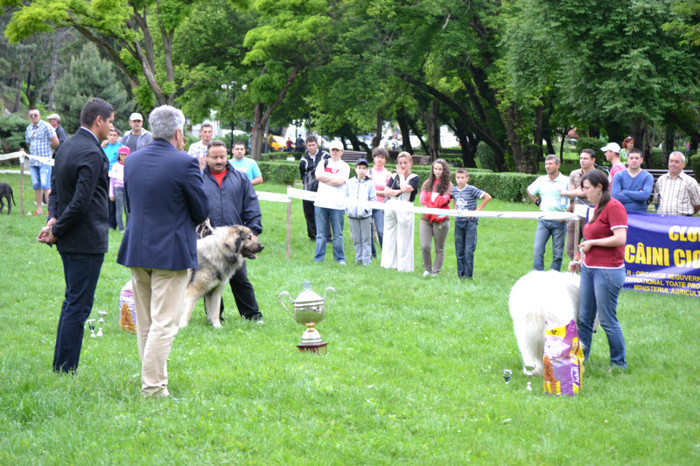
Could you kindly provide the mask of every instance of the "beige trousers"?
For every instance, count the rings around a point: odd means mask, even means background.
[[[179,322],[183,307],[187,283],[187,270],[175,271],[132,267],[131,269],[136,318],[136,325],[139,355],[142,363],[142,394],[153,396],[168,396],[167,360],[179,328]]]

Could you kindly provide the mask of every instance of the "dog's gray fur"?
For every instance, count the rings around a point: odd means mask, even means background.
[[[200,297],[205,297],[205,308],[208,321],[216,328],[220,328],[220,303],[223,289],[237,270],[243,265],[246,258],[255,259],[258,252],[262,251],[264,246],[255,240],[253,232],[247,227],[241,225],[213,228],[212,234],[197,241],[198,269],[189,271],[187,288],[183,312],[180,321],[180,327],[187,327],[195,306]]]

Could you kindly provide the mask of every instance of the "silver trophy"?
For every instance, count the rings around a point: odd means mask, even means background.
[[[334,303],[337,295],[335,288],[331,287],[326,288],[325,293],[323,297],[311,290],[311,283],[305,280],[302,287],[304,289],[294,301],[291,296],[287,291],[283,291],[279,297],[281,303],[284,309],[299,323],[307,327],[302,336],[301,344],[297,345],[300,351],[311,351],[320,354],[325,354],[327,351],[327,342],[323,342],[320,333],[316,330],[315,326],[324,320],[326,311],[325,304],[330,290],[332,293],[332,300],[329,302],[328,309],[330,309]],[[293,312],[288,308],[283,297],[292,305]]]
[[[105,324],[104,316],[107,314],[107,311],[98,311],[99,316],[100,314],[100,318],[97,322],[98,326],[98,331],[96,335],[98,337],[102,337],[103,335],[103,327]]]
[[[90,337],[96,337],[95,331],[95,327],[94,322],[95,324],[95,319],[87,319],[87,323],[91,332]]]

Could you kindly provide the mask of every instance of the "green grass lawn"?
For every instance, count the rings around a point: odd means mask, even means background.
[[[207,326],[201,302],[190,323],[177,337],[169,361],[169,390],[183,401],[144,399],[140,393],[140,367],[135,336],[118,330],[119,290],[130,277],[128,270],[115,263],[122,234],[110,230],[110,248],[98,283],[93,318],[98,310],[109,311],[103,338],[90,338],[87,331],[78,376],[58,376],[51,371],[55,332],[64,289],[61,260],[56,250],[34,241],[45,219],[19,216],[19,176],[0,174],[0,181],[12,183],[18,205],[12,216],[0,216],[1,271],[0,370],[0,464],[222,464],[460,464],[469,462],[520,464],[698,464],[700,457],[698,366],[692,347],[700,332],[698,299],[623,291],[617,310],[627,342],[629,369],[624,373],[608,373],[608,345],[603,331],[595,335],[581,395],[574,399],[544,395],[541,378],[533,379],[533,392],[528,392],[508,310],[508,292],[516,280],[531,269],[535,221],[484,219],[480,222],[474,281],[457,279],[453,234],[448,237],[445,266],[441,276],[423,279],[416,222],[415,273],[400,273],[380,268],[378,259],[368,267],[356,267],[346,221],[346,268],[333,263],[330,245],[325,264],[313,264],[314,243],[306,238],[301,202],[293,202],[291,259],[285,259],[286,204],[262,202],[265,250],[247,268],[265,319],[264,326],[237,319],[231,291],[224,292],[228,318],[219,332]],[[318,328],[328,345],[326,356],[299,353],[296,347],[304,330],[282,309],[277,296],[287,289],[295,298],[307,278],[321,295],[328,285],[337,288],[337,301]],[[491,201],[489,210],[533,210],[534,206]],[[263,184],[259,189],[284,193],[284,186]],[[33,210],[33,193],[28,185],[25,210]],[[503,369],[514,371],[509,387],[504,384]]]

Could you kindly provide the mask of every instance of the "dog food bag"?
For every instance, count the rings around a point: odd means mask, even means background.
[[[119,325],[121,329],[135,334],[136,329],[135,324],[136,319],[135,310],[135,306],[131,279],[122,288],[120,294],[120,318]]]
[[[575,321],[571,320],[568,324],[555,323],[546,321],[544,354],[543,358],[544,368],[544,388],[546,393],[554,395],[563,395],[576,396],[581,388],[581,369],[584,358]]]

